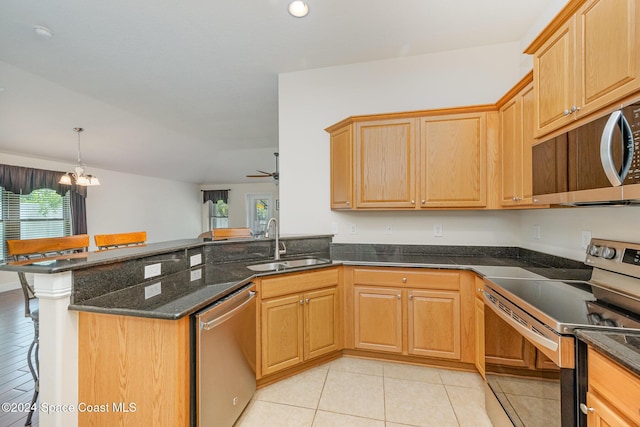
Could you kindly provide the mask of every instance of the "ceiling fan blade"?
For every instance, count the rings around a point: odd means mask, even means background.
[[[267,178],[273,175],[271,174],[264,174],[260,175],[246,175],[246,177],[253,178]]]
[[[272,173],[263,171],[261,170],[257,170],[257,172],[261,172],[259,173],[267,175],[272,175]]]

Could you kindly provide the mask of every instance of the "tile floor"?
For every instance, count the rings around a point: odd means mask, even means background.
[[[258,390],[235,426],[240,427],[304,427],[348,427],[457,426],[479,427],[492,425],[487,416],[484,407],[484,386],[480,374],[390,362],[377,361],[350,357],[343,357]]]

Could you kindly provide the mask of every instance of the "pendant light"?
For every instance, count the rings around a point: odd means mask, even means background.
[[[82,128],[74,128],[74,131],[77,132],[78,137],[77,146],[77,165],[75,168],[74,172],[67,172],[59,179],[59,184],[67,185],[71,185],[74,183],[79,186],[95,186],[100,185],[98,178],[89,174],[85,174],[85,165],[81,162],[80,139],[80,133],[85,130]]]

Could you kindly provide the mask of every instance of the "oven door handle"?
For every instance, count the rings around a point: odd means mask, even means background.
[[[513,327],[525,337],[534,342],[554,352],[557,352],[559,346],[557,342],[537,334],[513,319],[497,307],[489,297],[485,291],[484,296],[486,302],[495,313]]]

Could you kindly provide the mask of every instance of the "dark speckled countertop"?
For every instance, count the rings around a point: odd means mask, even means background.
[[[631,332],[595,330],[577,330],[575,334],[581,340],[592,346],[595,349],[611,359],[617,362],[631,371],[636,375],[640,376],[640,332]]]

